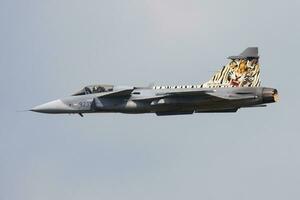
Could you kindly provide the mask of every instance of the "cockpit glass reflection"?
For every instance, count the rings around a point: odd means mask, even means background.
[[[82,89],[74,94],[72,95],[75,96],[84,95],[97,93],[108,92],[113,91],[113,86],[111,85],[91,85],[87,86]]]

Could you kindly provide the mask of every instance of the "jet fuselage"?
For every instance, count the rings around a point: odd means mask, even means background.
[[[79,113],[82,117],[82,113],[110,112],[127,113],[155,113],[159,115],[191,114],[195,112],[236,112],[239,108],[248,107],[262,107],[266,106],[265,104],[277,101],[278,97],[277,89],[261,87],[259,57],[257,47],[249,47],[237,56],[229,56],[230,62],[220,70],[207,82],[200,85],[178,86],[131,87],[124,86],[102,85],[91,85],[86,87],[69,97],[50,102],[34,107],[31,111],[46,113]]]
[[[246,107],[251,107],[263,105],[267,103],[271,103],[277,101],[277,90],[275,89],[262,87],[238,87],[234,88],[211,88],[207,89],[201,88],[179,89],[163,89],[141,88],[132,90],[131,95],[105,97],[105,93],[106,92],[67,97],[46,103],[35,107],[32,111],[44,113],[50,113],[54,114],[63,113],[102,113],[108,112],[125,113],[155,113],[159,115],[186,114],[191,114],[195,112],[236,112],[239,108]],[[177,95],[167,95],[173,93]],[[99,97],[99,95],[104,96],[103,98]]]

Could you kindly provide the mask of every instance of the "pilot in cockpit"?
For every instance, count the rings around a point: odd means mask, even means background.
[[[96,93],[105,92],[105,88],[100,86],[94,86],[93,89],[93,93]]]

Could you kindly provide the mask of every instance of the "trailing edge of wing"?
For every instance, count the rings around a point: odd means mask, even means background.
[[[253,95],[222,95],[210,94],[210,95],[221,99],[228,100],[248,100],[257,98],[257,96]]]

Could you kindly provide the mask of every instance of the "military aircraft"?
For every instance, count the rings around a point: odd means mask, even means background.
[[[131,114],[144,113],[154,113],[159,116],[188,114],[199,113],[215,113],[236,112],[239,108],[250,107],[265,107],[267,103],[272,103],[278,101],[278,93],[276,89],[265,87],[260,87],[260,71],[258,47],[249,47],[240,54],[236,56],[227,57],[230,61],[207,82],[203,84],[189,85],[161,86],[136,87],[132,86],[118,86],[99,84],[101,85],[90,85],[85,87],[71,96],[46,103],[32,108],[31,111],[43,113],[59,114],[66,113],[70,114],[75,113],[83,117],[83,113],[123,113]]]

